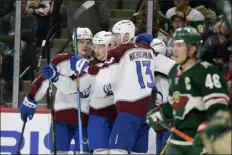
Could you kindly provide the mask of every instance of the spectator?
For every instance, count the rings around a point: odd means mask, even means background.
[[[13,71],[13,53],[9,46],[2,42],[0,42],[0,77],[0,102],[1,104],[11,102],[12,98],[12,89]]]
[[[136,35],[143,33],[146,33],[147,31],[147,11],[148,5],[147,0],[143,0],[140,8],[139,9],[138,15],[138,19],[135,26],[136,26]],[[158,12],[160,8],[159,9],[159,4],[155,2],[153,4],[153,11],[154,9],[153,18],[153,27],[152,31],[153,33],[153,37],[156,37],[158,32],[158,24],[159,24],[158,22],[159,16]]]
[[[24,40],[32,39],[30,38],[35,37],[36,32],[38,27],[37,22],[34,16],[29,14],[28,13],[26,10],[26,5],[25,1],[27,0],[22,0],[22,6],[21,23],[21,37],[23,38],[27,38]],[[3,19],[8,25],[8,29],[5,33],[9,35],[14,35],[15,27],[15,11],[12,12],[4,16]]]
[[[14,9],[14,1],[16,0],[0,0],[0,18],[10,13],[10,12],[14,11],[15,7]]]
[[[228,26],[225,20],[221,19],[223,20],[217,22],[213,28],[215,35],[213,35],[206,39],[206,40],[203,47],[202,59],[212,63],[216,65],[221,69],[223,70],[226,69],[228,61],[229,61],[229,57],[231,53],[228,47],[232,45],[231,39],[229,36],[230,31]]]
[[[205,19],[203,15],[198,11],[196,9],[192,8],[188,5],[188,0],[174,0],[174,3],[175,7],[169,9],[166,14],[166,17],[169,19],[174,15],[176,11],[183,12],[185,13],[187,21],[189,22],[192,21],[201,21]]]
[[[75,23],[78,23],[78,27],[87,27],[92,31],[93,35],[102,30],[108,31],[109,27],[109,18],[108,9],[104,1],[105,0],[96,0],[95,3],[96,4],[83,13]],[[78,0],[80,1],[74,0],[64,0],[62,5],[61,7],[62,13],[60,14],[66,14],[67,27],[68,27],[69,32],[70,36],[72,35],[73,31],[73,27],[74,23],[73,20],[74,14],[76,11],[86,0]]]
[[[172,14],[171,20],[173,28],[173,29],[170,33],[170,37],[167,44],[167,56],[170,57],[172,56],[172,50],[171,52],[172,44],[172,40],[173,42],[172,36],[173,32],[178,28],[185,27],[187,23],[186,21],[186,17],[184,13],[182,12],[176,12],[173,16]]]
[[[183,12],[184,12],[186,17],[186,21],[187,21],[189,26],[195,27],[199,32],[199,33],[203,33],[206,29],[206,25],[205,18],[202,14],[202,13],[193,8],[192,8],[187,4],[189,4],[188,0],[174,0],[174,3],[175,7],[169,9],[166,13],[166,17],[169,19],[174,15],[176,11]]]
[[[37,20],[38,24],[38,28],[36,36],[38,37],[38,40],[37,45],[40,46],[41,46],[42,41],[45,39],[48,32],[50,28],[50,16],[52,15],[53,7],[53,0],[23,0],[27,2],[26,11],[27,13],[35,16]]]

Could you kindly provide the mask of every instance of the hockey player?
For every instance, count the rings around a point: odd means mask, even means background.
[[[203,145],[198,133],[203,131],[207,125],[207,121],[217,112],[221,110],[228,110],[228,102],[229,98],[227,94],[227,89],[220,72],[212,65],[206,62],[198,61],[197,60],[196,56],[199,49],[200,39],[200,35],[195,28],[189,27],[184,27],[176,30],[173,35],[174,39],[172,51],[173,51],[173,55],[177,64],[172,68],[169,74],[169,81],[170,85],[169,92],[169,102],[159,109],[152,110],[148,115],[148,121],[153,127],[161,121],[168,123],[172,119],[175,127],[191,137],[195,137],[194,143],[184,140],[174,133],[171,135],[170,144],[164,154],[200,154],[203,150]]]
[[[168,94],[169,87],[168,76],[163,74],[159,72],[155,72],[155,80],[157,89],[161,94],[161,96],[158,92],[157,97],[156,106],[159,107],[163,106],[168,100]],[[165,145],[167,141],[170,136],[170,131],[164,130],[156,130],[157,135],[156,136],[156,154],[160,154],[161,150]],[[165,44],[162,40],[158,39],[153,39],[150,45],[154,50],[155,51],[162,55],[166,56],[167,52],[167,49]]]
[[[114,120],[116,117],[116,109],[113,100],[113,96],[111,92],[103,97],[98,97],[99,89],[102,89],[101,84],[99,88],[98,84],[93,81],[91,85],[91,96],[89,114],[88,128],[89,144],[89,148],[92,153],[93,150],[93,154],[108,154],[109,152],[109,140],[112,127]],[[98,72],[100,66],[102,66],[107,57],[107,51],[113,48],[114,46],[114,37],[112,33],[110,32],[101,31],[94,36],[93,41],[93,46],[95,53],[95,58],[91,61],[90,62],[88,70],[88,74],[93,77],[95,78]]]
[[[148,148],[148,132],[149,128],[145,122],[146,116],[148,109],[148,104],[150,97],[151,89],[154,85],[154,77],[153,73],[155,70],[163,73],[167,75],[170,69],[174,64],[174,62],[162,55],[153,52],[152,48],[148,44],[142,43],[136,44],[132,43],[135,31],[135,26],[130,20],[123,20],[116,23],[112,29],[116,39],[117,47],[109,51],[108,56],[108,61],[104,63],[105,67],[100,70],[96,78],[96,82],[104,85],[103,89],[106,94],[112,91],[114,94],[114,103],[116,106],[117,112],[117,116],[114,123],[110,138],[109,148],[110,148],[109,154],[127,154],[131,152],[146,153]],[[77,65],[83,63],[84,59],[80,59],[77,63]],[[167,64],[164,66],[160,66],[161,62]],[[80,70],[78,66],[76,70]]]
[[[78,127],[77,102],[77,96],[76,94],[77,90],[76,83],[75,72],[70,69],[69,59],[73,56],[73,52],[71,53],[64,53],[56,55],[53,59],[50,65],[45,65],[42,73],[31,85],[30,91],[23,101],[20,105],[20,109],[21,117],[24,122],[27,118],[32,119],[35,112],[36,107],[37,103],[46,93],[47,89],[49,85],[49,81],[53,83],[57,87],[57,91],[55,95],[55,102],[54,106],[55,112],[55,124],[56,144],[57,154],[67,154],[70,149],[70,144],[72,139],[76,140],[75,141],[75,151],[79,152],[80,150]],[[92,43],[92,32],[87,28],[77,28],[77,37],[78,53],[87,59]],[[85,102],[81,102],[82,107],[81,110],[82,113],[81,116],[83,128],[83,146],[84,152],[88,152],[87,126],[88,114],[88,103],[86,106]],[[68,85],[65,81],[66,78],[70,78],[72,80],[72,84]],[[52,151],[53,151],[53,146],[50,146]],[[49,135],[52,135],[52,130]],[[49,144],[53,144],[52,142]]]

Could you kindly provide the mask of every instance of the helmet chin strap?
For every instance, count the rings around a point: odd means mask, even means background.
[[[127,40],[129,41],[123,42],[123,39],[125,35],[124,33],[121,37],[121,42],[122,44],[126,44],[130,42],[131,39]]]
[[[101,61],[106,61],[107,59],[108,46],[109,45],[105,45],[105,49],[106,53],[104,57]]]

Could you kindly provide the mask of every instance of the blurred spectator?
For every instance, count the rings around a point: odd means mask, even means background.
[[[9,46],[6,44],[2,42],[0,42],[0,101],[1,105],[3,103],[11,102],[12,92],[12,88],[13,70],[13,53]]]
[[[204,16],[198,11],[196,9],[192,8],[188,5],[188,0],[174,0],[174,3],[175,7],[171,8],[167,11],[166,16],[169,20],[170,19],[176,11],[184,12],[186,16],[186,18],[188,22],[193,21],[199,21],[204,20]]]
[[[44,40],[45,39],[48,32],[50,28],[50,16],[52,15],[53,7],[53,0],[23,0],[27,2],[26,8],[26,12],[29,14],[34,15],[36,18],[38,23],[38,27],[37,34],[38,40],[37,45],[40,46],[41,46],[42,40]]]
[[[135,7],[135,12],[132,16],[130,20],[135,24],[133,25],[137,25],[137,21],[139,16],[139,11],[141,6],[143,2],[143,0],[137,0],[136,9]]]
[[[105,0],[96,0],[95,3],[96,4],[82,14],[75,22],[76,23],[78,24],[78,27],[87,27],[92,31],[93,35],[102,30],[108,31],[109,27],[109,18],[108,9],[106,5]],[[73,32],[74,21],[74,18],[73,18],[76,11],[86,0],[64,0],[62,5],[61,8],[61,14],[63,14],[62,16],[66,15],[67,26],[69,31],[70,36],[71,36]]]
[[[141,33],[146,33],[147,31],[147,11],[148,5],[147,0],[143,0],[140,8],[139,8],[137,21],[136,22],[136,35],[140,34]],[[159,24],[158,20],[160,15],[159,14],[159,9],[160,11],[159,5],[156,0],[155,2],[154,0],[153,7],[153,12],[154,10],[153,17],[153,26],[152,30],[153,34],[153,37],[156,37],[158,32],[158,24]]]
[[[231,52],[228,47],[232,45],[232,42],[230,36],[229,37],[230,32],[229,28],[225,20],[221,19],[223,20],[217,22],[214,27],[213,30],[215,34],[206,39],[206,40],[203,47],[202,59],[212,63],[216,65],[221,69],[225,69],[229,60],[229,55],[230,57]]]
[[[37,22],[34,16],[30,14],[24,9],[26,9],[26,5],[25,1],[27,0],[22,0],[22,6],[21,23],[21,36],[23,40],[27,40],[30,39],[35,36],[38,26]],[[4,16],[3,19],[5,22],[5,24],[8,24],[8,29],[5,33],[8,35],[14,35],[15,27],[15,11],[12,12]]]
[[[186,19],[188,25],[193,27],[197,29],[199,33],[203,33],[207,28],[207,24],[205,20],[205,18],[202,13],[195,9],[190,7],[189,5],[189,1],[187,0],[174,0],[174,3],[175,7],[169,9],[166,13],[166,17],[169,19],[174,15],[176,11],[183,12],[185,13]]]
[[[11,12],[14,11],[15,7],[14,9],[14,5],[13,5],[15,0],[0,0],[0,17],[2,17]]]
[[[172,36],[173,32],[178,28],[185,27],[187,23],[186,21],[186,17],[184,13],[183,12],[179,12],[177,11],[173,16],[172,14],[171,20],[173,28],[171,32],[170,31],[170,36],[168,37],[170,37],[167,43],[167,56],[170,57],[172,56],[172,50],[171,52],[172,46],[172,40],[173,42]]]

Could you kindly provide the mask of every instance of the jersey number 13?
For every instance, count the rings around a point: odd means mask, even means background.
[[[153,73],[152,72],[150,66],[151,66],[151,62],[149,61],[136,61],[136,66],[138,79],[141,89],[143,89],[147,87],[152,88],[155,86]],[[146,85],[145,86],[144,76],[147,75],[151,78],[150,79],[149,81],[146,81]],[[145,70],[145,74],[142,73],[144,73],[143,70],[144,68]]]

